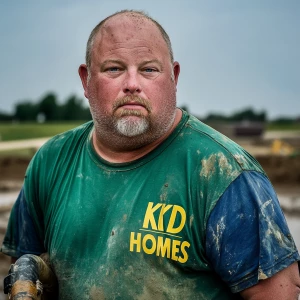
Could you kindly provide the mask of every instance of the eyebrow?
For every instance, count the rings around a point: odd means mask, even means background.
[[[105,67],[107,65],[113,63],[111,64],[115,64],[124,65],[124,62],[118,59],[108,59],[104,61],[101,65],[101,67]],[[162,63],[157,59],[151,59],[153,60],[149,60],[143,61],[140,65],[142,66],[153,63],[159,64],[159,65],[162,69]]]
[[[163,69],[163,65],[162,64],[159,60],[155,59],[153,60],[151,60],[142,62],[140,66],[142,66],[153,63],[157,63],[160,67],[162,69]]]

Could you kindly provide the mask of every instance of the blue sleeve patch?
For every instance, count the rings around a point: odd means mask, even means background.
[[[208,220],[206,232],[207,236],[206,243],[206,248],[207,256],[212,267],[228,285],[234,294],[256,284],[260,280],[266,279],[300,259],[294,242],[289,230],[275,192],[270,182],[263,174],[256,172],[244,172],[231,184],[219,200],[212,212]]]
[[[34,254],[39,255],[42,253],[46,252],[43,243],[39,238],[31,218],[28,211],[25,196],[24,190],[22,189],[16,201],[12,210],[7,230],[1,251],[11,256],[15,257],[19,257],[25,254]]]

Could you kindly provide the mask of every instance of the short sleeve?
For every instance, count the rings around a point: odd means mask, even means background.
[[[212,267],[228,285],[233,293],[239,292],[251,286],[255,285],[259,281],[270,277],[299,259],[299,255],[292,237],[289,230],[274,189],[269,181],[263,174],[256,172],[244,172],[230,185],[219,200],[211,213],[207,224],[206,233],[206,253]]]
[[[11,212],[7,229],[1,250],[3,253],[13,257],[19,257],[25,254],[34,254],[39,255],[42,253],[46,252],[43,243],[39,238],[34,225],[33,221],[28,212],[25,196],[24,190],[22,189],[13,207]]]

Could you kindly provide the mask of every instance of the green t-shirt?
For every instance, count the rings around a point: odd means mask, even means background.
[[[92,121],[72,130],[54,137],[39,150],[30,164],[26,173],[24,188],[28,210],[40,238],[44,243],[59,282],[60,299],[232,299],[236,297],[216,274],[207,260],[205,245],[207,221],[218,200],[231,183],[245,170],[263,172],[258,163],[246,152],[231,140],[184,112],[181,122],[165,141],[144,157],[129,163],[110,163],[102,159],[96,153],[91,143]]]

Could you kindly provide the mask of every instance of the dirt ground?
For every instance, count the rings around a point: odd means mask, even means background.
[[[256,158],[263,167],[277,191],[288,192],[296,191],[298,193],[300,185],[300,155],[288,157],[286,156],[262,155],[257,155]],[[0,192],[12,191],[13,190],[17,191],[21,186],[24,174],[29,162],[27,158],[9,157],[0,158]],[[0,253],[0,300],[7,300],[3,294],[3,279],[6,275],[11,260],[6,256]],[[0,245],[2,243],[10,211],[10,207],[0,206]]]

